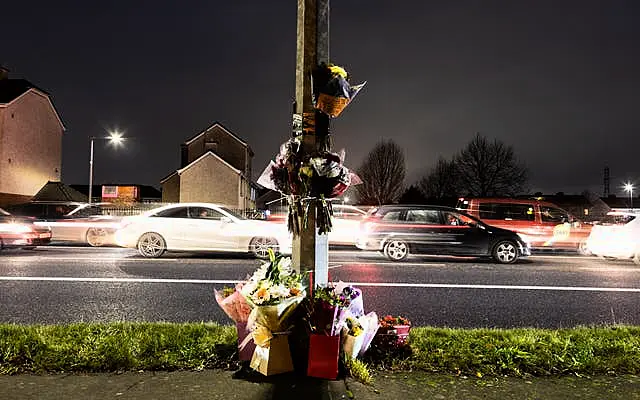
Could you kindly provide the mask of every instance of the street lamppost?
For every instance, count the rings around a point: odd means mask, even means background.
[[[123,135],[117,131],[112,131],[114,132],[109,132],[109,136],[103,137],[90,137],[90,151],[89,174],[89,182],[88,199],[88,203],[91,204],[92,202],[93,172],[94,154],[94,140],[107,140],[115,146],[119,145],[125,139],[121,136]]]
[[[630,210],[634,209],[633,208],[633,191],[634,187],[632,183],[626,183],[624,186],[624,190],[627,192],[629,192],[630,206]]]

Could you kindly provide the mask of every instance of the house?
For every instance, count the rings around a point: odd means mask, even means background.
[[[55,108],[48,93],[24,79],[10,79],[8,70],[0,65],[0,205],[7,205],[29,201],[48,181],[60,181],[62,156],[62,138],[65,128],[58,113]]]
[[[122,184],[111,184],[93,185],[92,190],[92,201],[96,202],[127,203],[160,203],[162,196],[160,191],[154,186],[131,183],[126,183]],[[86,199],[88,196],[88,185],[78,184],[73,184],[69,187],[80,192]]]
[[[252,157],[255,155],[249,145],[221,124],[216,122],[208,128],[192,138],[181,144],[181,164],[179,169],[173,172],[161,180],[163,202],[208,202],[221,204],[233,209],[246,209],[255,207],[255,186],[251,184]]]

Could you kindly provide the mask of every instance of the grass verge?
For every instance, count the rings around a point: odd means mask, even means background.
[[[369,370],[417,370],[472,375],[543,376],[565,374],[640,374],[640,327],[615,326],[553,330],[535,329],[458,329],[414,327],[411,332],[408,346],[390,351],[372,346],[363,360],[347,365],[349,372],[359,380],[370,381]],[[117,323],[101,324],[82,323],[66,325],[0,325],[0,374],[73,371],[92,372],[150,370],[165,370],[217,368],[229,369],[237,367],[236,340],[235,326],[223,326],[213,323]]]

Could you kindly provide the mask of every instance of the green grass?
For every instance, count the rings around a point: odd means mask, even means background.
[[[576,328],[555,330],[535,329],[457,329],[418,327],[412,329],[408,348],[387,352],[373,347],[366,358],[369,363],[380,368],[404,370],[415,369],[429,371],[473,375],[499,375],[520,376],[529,375],[542,376],[572,374],[640,374],[640,327],[617,326],[613,327]]]
[[[29,326],[17,325],[0,325],[0,373],[5,374],[25,372],[74,371],[164,370],[218,368],[225,368],[232,362],[236,351],[236,326],[220,326],[216,324],[124,323],[96,324],[79,324],[66,325]]]
[[[412,329],[408,346],[402,349],[386,350],[372,346],[363,360],[347,363],[346,368],[353,377],[364,382],[371,381],[369,370],[417,370],[481,376],[519,376],[532,375],[541,376],[571,374],[589,375],[606,374],[640,374],[640,327],[616,326],[554,330],[532,329],[457,329],[418,327]],[[207,368],[237,368],[236,330],[234,326],[223,326],[213,323],[118,323],[100,324],[80,323],[67,325],[0,325],[0,374],[73,371],[92,372],[148,370],[195,370]]]

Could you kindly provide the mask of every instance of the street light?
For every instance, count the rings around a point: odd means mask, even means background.
[[[624,190],[627,192],[629,192],[630,204],[630,210],[634,209],[633,208],[633,191],[634,187],[632,183],[626,183],[624,186]]]
[[[105,137],[90,137],[90,157],[89,168],[90,166],[89,175],[89,180],[88,203],[91,204],[92,202],[93,173],[94,147],[94,140],[107,140],[115,146],[121,144],[124,139],[122,136],[122,134],[117,131],[112,131],[114,132],[109,132],[109,136]]]

